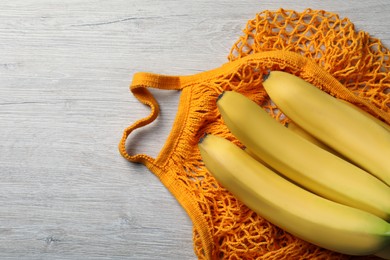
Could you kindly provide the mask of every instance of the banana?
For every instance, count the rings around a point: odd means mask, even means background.
[[[290,122],[286,124],[286,127],[293,132],[298,135],[316,145],[319,147],[339,156],[339,154],[335,151],[326,145],[321,142],[296,124],[294,122],[290,121]],[[250,155],[259,161],[264,164],[267,164],[262,159],[258,157],[246,147],[244,150]]]
[[[292,121],[290,121],[286,126],[287,128],[300,136],[316,145],[321,148],[341,158],[350,162],[352,162],[350,160],[341,154],[322,142],[309,133],[294,122]]]
[[[324,149],[330,152],[335,153],[335,151],[328,146],[321,142],[309,133],[292,121],[285,126],[289,129],[295,133],[309,141],[323,149]]]
[[[264,80],[263,85],[268,94],[272,100],[281,110],[284,114],[318,139],[340,153],[353,162],[383,181],[390,186],[390,132],[373,120],[355,109],[300,78],[294,75],[280,71],[271,71]]]
[[[365,116],[373,120],[383,127],[389,131],[390,131],[390,125],[389,125],[386,123],[375,117],[369,113],[363,110],[349,102],[341,99],[339,99],[339,100],[352,108],[353,108],[357,111],[358,111]]]
[[[389,221],[390,217],[390,188],[385,184],[367,172],[352,164],[319,147],[289,130],[273,118],[263,109],[253,101],[241,94],[231,91],[225,91],[218,99],[217,106],[225,123],[234,136],[253,153],[273,169],[297,184],[319,195],[331,200],[367,211]]]
[[[338,252],[351,255],[366,255],[375,253],[390,245],[390,224],[378,217],[367,212],[331,201],[314,194],[297,186],[280,176],[257,161],[233,143],[224,138],[208,134],[198,144],[203,162],[208,170],[222,186],[232,193],[239,200],[255,212],[277,226],[306,241],[321,247]]]

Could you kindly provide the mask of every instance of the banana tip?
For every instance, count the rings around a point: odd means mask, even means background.
[[[262,78],[264,82],[265,81],[269,78],[271,72],[269,69],[263,76]]]
[[[201,144],[207,136],[208,134],[209,133],[204,133],[203,135],[199,140],[198,144]]]
[[[224,90],[221,94],[220,93],[217,99],[217,102],[222,98],[225,92]]]

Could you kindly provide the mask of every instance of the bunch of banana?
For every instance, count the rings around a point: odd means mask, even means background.
[[[389,131],[375,120],[366,115],[355,108],[326,93],[313,85],[292,74],[280,71],[271,71],[264,80],[263,85],[272,100],[284,114],[316,138],[375,176],[390,186],[390,135]]]
[[[270,167],[292,181],[310,191],[328,199],[364,210],[390,221],[390,188],[384,183],[362,169],[318,146],[285,127],[273,118],[263,109],[250,99],[239,93],[231,91],[226,91],[219,98],[217,105],[223,120],[233,135],[252,153]]]
[[[306,116],[306,124],[310,125],[314,121],[324,120],[334,127],[327,131],[331,138],[343,131],[350,135],[358,135],[361,131],[352,133],[363,124],[368,124],[368,132],[373,129],[373,135],[380,133],[378,138],[385,143],[378,147],[379,142],[371,142],[363,137],[359,142],[368,145],[370,151],[378,153],[383,146],[388,146],[385,152],[389,155],[390,140],[386,139],[390,132],[370,115],[358,110],[350,105],[340,102],[343,106],[355,111],[345,115],[350,122],[341,127],[335,126],[328,111],[332,111],[339,120],[341,112],[329,107],[334,102],[315,101],[322,98],[312,94],[300,93],[296,89],[290,97],[299,101],[290,101],[286,95],[280,94],[279,79],[288,89],[291,84],[302,85],[308,84],[280,72],[272,71],[264,83],[266,90],[272,89],[271,98],[293,122],[289,128],[284,127],[253,101],[237,92],[226,91],[218,98],[217,105],[225,123],[232,133],[247,148],[243,150],[226,140],[212,135],[206,135],[199,144],[202,158],[207,168],[223,186],[249,207],[272,223],[309,242],[328,249],[347,254],[356,255],[379,254],[384,258],[390,245],[390,188],[387,183],[388,175],[379,173],[374,174],[355,159],[338,148],[345,143],[341,138],[337,147],[313,132],[324,132],[318,126],[310,128],[296,118],[308,111],[316,110],[321,114],[311,118]],[[311,108],[311,103],[323,103],[323,108],[330,117],[324,117],[319,107]],[[296,108],[298,102],[306,96],[311,100],[302,102],[308,106],[301,110]],[[283,101],[292,117],[278,104]],[[352,121],[358,121],[351,129]],[[308,88],[304,87],[301,91],[305,93]],[[371,163],[377,162],[370,158]]]
[[[369,255],[377,252],[390,244],[390,224],[378,217],[368,212],[340,204],[316,195],[298,186],[282,177],[259,162],[227,139],[209,134],[201,139],[199,146],[202,158],[207,168],[216,179],[228,190],[247,206],[272,223],[304,240],[324,248],[345,254],[356,255]]]

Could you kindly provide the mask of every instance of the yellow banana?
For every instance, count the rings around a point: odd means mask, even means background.
[[[350,160],[341,154],[322,142],[309,133],[294,122],[292,121],[290,121],[286,126],[287,128],[300,136],[316,145],[321,148],[329,152],[330,152],[339,157],[350,162]]]
[[[268,165],[287,178],[301,186],[317,194],[334,201],[370,212],[386,220],[390,220],[390,188],[385,184],[367,172],[352,164],[319,147],[294,133],[278,122],[253,101],[241,94],[231,91],[226,91],[218,98],[217,105],[225,123],[234,136],[253,153]]]
[[[289,129],[295,133],[309,141],[323,149],[324,149],[330,152],[335,153],[335,151],[328,146],[321,142],[309,133],[292,121],[285,126]]]
[[[340,101],[353,108],[357,111],[358,111],[367,117],[373,120],[383,127],[390,131],[390,125],[389,125],[386,123],[375,117],[369,113],[363,110],[351,103],[347,101],[340,99],[339,99]]]
[[[275,225],[300,238],[318,246],[341,253],[353,255],[366,255],[375,253],[390,244],[390,224],[373,214],[331,201],[314,194],[297,186],[280,176],[257,161],[237,146],[223,138],[212,135],[207,135],[198,143],[202,159],[206,167],[222,186],[232,193],[238,199],[254,211]]]
[[[390,186],[390,132],[370,118],[316,87],[300,78],[294,75],[280,71],[271,71],[265,79],[263,83],[265,89],[272,100],[281,110],[284,114],[318,139],[340,153],[353,162],[377,177]]]
[[[286,127],[293,132],[298,135],[316,145],[319,147],[339,156],[339,154],[329,147],[318,140],[296,124],[294,122],[290,121],[290,122],[286,124]],[[252,152],[247,148],[245,148],[245,151],[250,155],[259,161],[264,164],[266,164],[262,159],[258,157]]]

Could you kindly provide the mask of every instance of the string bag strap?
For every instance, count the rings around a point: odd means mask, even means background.
[[[160,110],[158,102],[153,95],[148,89],[150,88],[170,90],[181,90],[180,77],[176,76],[170,76],[151,73],[143,72],[139,72],[134,75],[130,89],[134,96],[142,103],[148,106],[151,110],[149,115],[137,121],[125,129],[119,144],[119,150],[121,155],[128,160],[132,162],[142,163],[149,168],[155,167],[155,158],[143,153],[135,154],[130,154],[126,148],[126,142],[129,136],[134,130],[145,126],[153,122],[158,117]]]

